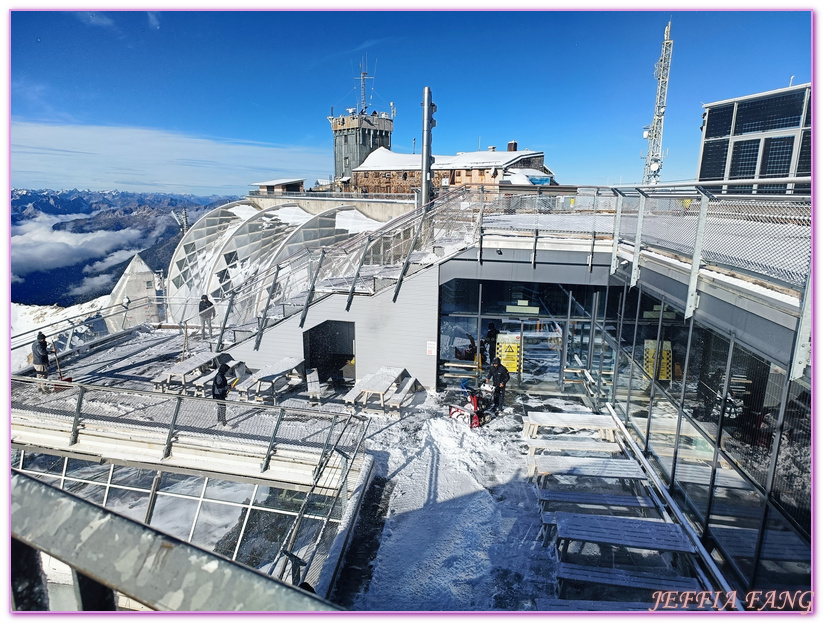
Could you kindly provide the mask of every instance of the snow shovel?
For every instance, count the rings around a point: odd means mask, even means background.
[[[55,344],[52,337],[52,344],[55,356],[55,361],[57,365],[58,373],[60,381],[68,382],[72,382],[72,378],[68,377],[64,379],[59,365],[59,361],[57,356],[57,352]],[[55,386],[53,391],[58,392],[68,388],[60,386]]]

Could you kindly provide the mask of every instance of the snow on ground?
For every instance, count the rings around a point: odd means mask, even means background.
[[[465,424],[448,417],[448,404],[442,404],[443,395],[428,394],[426,401],[400,419],[373,416],[367,449],[374,455],[378,478],[386,480],[387,510],[378,548],[371,561],[356,561],[360,567],[367,562],[371,576],[345,606],[356,611],[507,611],[534,610],[534,598],[553,596],[554,561],[537,537],[540,526],[536,490],[526,479],[526,445],[521,438],[522,425],[521,408],[515,395],[506,400],[512,405],[480,429],[471,429]],[[350,572],[350,558],[343,573]]]
[[[53,324],[70,318],[93,316],[97,310],[107,306],[109,302],[109,295],[105,295],[84,303],[64,308],[56,305],[47,306],[29,305],[10,303],[10,335],[12,339],[11,364],[10,370],[14,371],[28,365],[28,357],[31,353],[30,345],[35,341],[34,335],[28,336],[22,335],[41,327],[48,335],[63,327]],[[23,336],[23,341],[15,340],[14,336]],[[55,325],[50,327],[46,325]]]

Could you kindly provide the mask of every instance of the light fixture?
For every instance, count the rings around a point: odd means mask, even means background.
[[[497,250],[496,248],[496,254],[498,255],[502,255],[502,250],[498,248]]]

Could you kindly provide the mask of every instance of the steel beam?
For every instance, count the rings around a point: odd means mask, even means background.
[[[811,363],[811,346],[812,316],[811,275],[808,275],[806,281],[802,301],[801,300],[802,309],[797,328],[790,376],[790,380],[794,381],[800,378],[804,375],[806,369]]]
[[[319,275],[325,254],[325,247],[321,249],[320,256],[318,262],[317,267],[312,277],[309,289],[304,307],[302,311],[299,326],[301,328],[303,327],[308,311],[308,309],[312,301],[315,289],[316,281]]]
[[[348,312],[350,308],[353,299],[357,281],[370,246],[372,242],[372,236],[368,235],[365,242],[364,248],[356,269],[348,295],[345,311]]]
[[[277,264],[276,267],[274,277],[268,293],[266,303],[262,313],[260,324],[254,345],[253,350],[258,351],[262,339],[262,335],[266,327],[268,310],[276,290],[280,268],[280,264]]]
[[[613,235],[612,256],[610,274],[614,274],[616,272],[619,265],[618,254],[620,227],[620,223],[622,214],[622,207],[624,195],[621,191],[614,190],[615,195],[617,196],[614,222],[613,227]]]

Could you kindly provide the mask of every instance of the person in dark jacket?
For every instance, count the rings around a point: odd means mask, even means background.
[[[212,383],[212,398],[222,401],[217,404],[218,424],[227,425],[226,416],[226,406],[224,402],[228,394],[229,388],[226,372],[229,370],[229,366],[224,363],[219,366],[218,371]]]
[[[36,377],[41,380],[38,383],[38,391],[48,393],[49,391],[47,384],[44,382],[48,377],[48,369],[49,365],[48,350],[46,340],[46,336],[41,332],[39,332],[36,340],[32,346],[32,353],[33,357],[32,362],[36,373]]]
[[[494,386],[493,404],[496,410],[502,410],[505,396],[505,387],[510,377],[509,373],[506,367],[502,365],[499,357],[495,357],[487,378],[485,383],[490,383]]]
[[[496,349],[497,339],[499,331],[495,326],[494,322],[489,322],[486,337],[486,343],[488,346],[488,357],[489,361],[493,361],[495,357],[497,357]]]
[[[205,293],[201,298],[199,305],[199,312],[201,324],[201,339],[205,339],[206,326],[208,325],[209,337],[212,337],[212,319],[216,314],[213,304],[208,298],[208,297]]]

